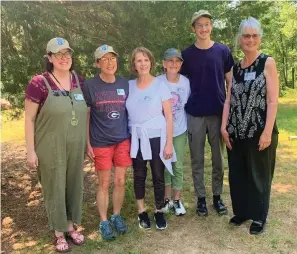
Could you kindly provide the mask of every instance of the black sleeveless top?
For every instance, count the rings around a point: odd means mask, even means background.
[[[264,73],[265,62],[269,56],[261,53],[253,63],[248,68],[241,68],[240,62],[236,63],[233,68],[233,72],[231,92],[230,109],[227,130],[231,138],[238,139],[249,139],[259,137],[265,128],[267,110],[266,97],[267,94],[266,89],[266,80]],[[274,125],[274,131],[277,131],[275,123]]]

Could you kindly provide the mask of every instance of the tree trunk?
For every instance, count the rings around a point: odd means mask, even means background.
[[[292,87],[294,90],[295,86],[295,69],[293,66],[292,71]]]

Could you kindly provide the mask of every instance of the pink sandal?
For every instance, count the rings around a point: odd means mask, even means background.
[[[78,245],[78,246],[83,244],[84,242],[84,236],[83,234],[79,232],[74,228],[72,231],[67,232],[67,236],[72,240],[73,244]]]
[[[69,251],[70,249],[69,245],[68,244],[68,243],[63,235],[58,237],[55,236],[56,240],[55,238],[55,243],[56,251],[60,253],[65,253]]]

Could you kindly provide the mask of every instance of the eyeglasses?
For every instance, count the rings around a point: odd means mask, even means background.
[[[52,54],[58,59],[62,59],[64,57],[68,59],[72,57],[72,52],[70,51],[68,51],[64,53],[59,52],[57,53]]]
[[[112,62],[116,62],[117,61],[117,57],[113,56],[109,58],[105,57],[100,58],[99,60],[102,60],[106,65],[109,61]]]
[[[170,59],[168,60],[165,61],[172,63],[170,64],[178,64],[182,62],[182,60],[178,59],[177,60]]]
[[[201,29],[205,27],[206,29],[210,27],[212,25],[209,23],[202,24],[198,23],[195,23],[195,27],[198,27],[196,28]]]
[[[257,39],[261,36],[258,34],[242,34],[242,36],[244,39],[248,39],[253,38],[253,39]]]

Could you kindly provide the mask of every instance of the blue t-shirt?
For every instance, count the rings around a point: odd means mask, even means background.
[[[126,108],[126,102],[129,91],[129,85],[128,80],[120,77],[116,77],[116,81],[113,83],[106,83],[98,75],[84,82],[83,92],[87,106],[91,108],[90,115],[90,142],[92,147],[107,147],[121,142],[131,136],[128,129],[128,120]]]
[[[226,95],[225,86],[225,73],[229,72],[234,64],[233,58],[229,48],[223,44],[215,42],[209,49],[199,49],[193,44],[181,52],[184,60],[181,72],[183,75],[187,76],[190,81],[191,94],[185,108],[186,112],[191,115],[197,117],[216,115],[222,115],[223,107]]]

